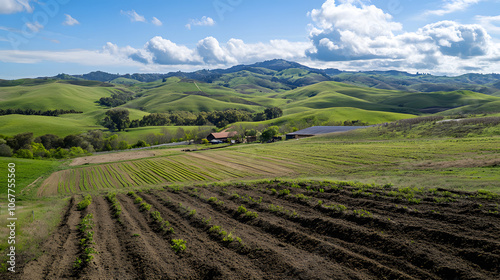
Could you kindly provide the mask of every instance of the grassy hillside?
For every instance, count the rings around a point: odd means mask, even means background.
[[[103,129],[103,127],[89,122],[89,118],[79,119],[79,115],[73,115],[75,119],[59,117],[39,116],[12,115],[8,115],[4,116],[0,116],[0,134],[8,136],[12,136],[19,133],[28,132],[34,132],[35,137],[50,133],[63,137],[70,134],[77,134],[95,129]]]
[[[305,107],[313,109],[318,109],[334,107],[354,107],[368,110],[416,114],[433,113],[436,108],[443,110],[464,106],[470,106],[466,112],[479,112],[483,111],[490,112],[495,110],[496,102],[500,101],[499,97],[468,91],[439,92],[425,93],[417,93],[369,88],[365,88],[334,82],[324,82],[296,89],[282,94],[282,97],[294,100],[283,107],[286,109],[292,109],[295,107]]]
[[[230,125],[227,127],[239,127],[240,125],[246,128],[250,128],[263,127],[271,125],[276,125],[280,126],[286,124],[297,127],[319,125],[330,125],[339,122],[360,120],[371,125],[399,120],[403,119],[414,118],[416,115],[376,111],[372,111],[349,107],[340,107],[321,109],[314,109],[297,107],[293,109],[285,110],[285,115],[279,118],[258,122],[242,122]]]
[[[130,119],[141,119],[145,114],[175,111],[188,111],[193,112],[235,109],[243,109],[252,112],[262,112],[268,107],[277,106],[283,110],[284,116],[278,119],[243,125],[254,127],[269,125],[285,125],[293,126],[322,125],[357,120],[371,124],[383,123],[451,109],[440,114],[487,112],[499,111],[500,97],[467,91],[421,93],[393,90],[362,87],[330,81],[319,82],[326,77],[305,68],[269,69],[258,67],[247,67],[239,71],[220,75],[210,83],[184,78],[172,77],[144,83],[128,78],[121,77],[113,82],[130,85],[114,85],[97,81],[75,80],[67,80],[25,79],[13,81],[0,81],[0,109],[14,108],[42,110],[61,109],[83,111],[83,114],[74,114],[62,115],[56,118],[36,116],[0,116],[0,134],[11,135],[32,130],[37,135],[51,133],[63,136],[92,129],[104,129],[98,124],[108,109],[95,103],[102,97],[109,97],[114,93],[126,91],[135,94],[135,99],[121,106],[130,110]],[[295,86],[294,84],[313,83],[312,85],[286,90]],[[132,139],[137,139],[140,133],[136,132]]]
[[[0,108],[4,109],[11,108],[42,110],[50,110],[57,109],[74,110],[86,112],[97,110],[101,108],[94,102],[103,97],[109,97],[114,92],[120,91],[119,89],[111,87],[91,86],[83,86],[59,82],[51,82],[43,84],[31,86],[21,85],[9,87],[0,87]]]

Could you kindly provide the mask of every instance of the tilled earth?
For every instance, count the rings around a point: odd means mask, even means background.
[[[133,194],[116,194],[122,210],[118,217],[114,217],[110,202],[105,199],[105,194],[93,196],[91,205],[79,212],[76,207],[82,196],[74,196],[67,208],[61,224],[43,245],[45,252],[42,256],[25,264],[16,275],[15,279],[500,279],[500,198],[496,194],[457,192],[439,189],[430,190],[411,188],[399,190],[390,186],[374,186],[340,182],[302,182],[263,181],[251,184],[221,184],[184,187],[170,185],[160,190],[137,191]],[[82,237],[76,227],[87,214],[93,214],[94,248],[98,252],[91,261],[78,269],[74,268],[74,261],[83,253],[78,243]],[[173,227],[174,233],[166,232],[151,214],[156,211]],[[172,239],[186,240],[186,249],[176,253],[172,248]],[[142,202],[152,206],[149,210],[141,210]],[[143,198],[141,203],[134,203],[137,197]]]

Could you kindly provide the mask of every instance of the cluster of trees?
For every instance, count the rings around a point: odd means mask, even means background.
[[[86,133],[61,137],[51,134],[46,134],[35,138],[32,132],[18,134],[12,137],[0,135],[0,156],[7,157],[30,158],[28,159],[55,158],[59,159],[76,157],[86,155],[93,152],[105,151],[122,150],[133,148],[138,148],[167,143],[193,140],[200,143],[202,139],[214,131],[209,128],[198,127],[191,130],[185,130],[179,127],[174,133],[164,127],[160,134],[150,134],[145,136],[142,140],[138,140],[135,144],[131,145],[125,140],[120,140],[117,134],[107,135],[100,130],[94,130]]]
[[[0,116],[5,115],[17,114],[22,115],[32,115],[53,116],[58,116],[64,114],[78,114],[83,113],[82,111],[68,110],[59,109],[42,111],[43,110],[23,109],[12,109],[8,108],[10,109],[0,109]]]
[[[267,108],[264,112],[256,113],[252,113],[245,110],[241,110],[231,109],[222,111],[204,112],[195,113],[178,111],[180,112],[155,113],[145,116],[140,120],[134,120],[130,121],[129,116],[129,111],[124,108],[115,108],[107,111],[106,116],[101,124],[108,129],[121,131],[127,128],[132,128],[150,126],[166,126],[170,125],[181,126],[195,126],[214,125],[219,128],[225,127],[227,125],[232,123],[248,121],[261,121],[280,117],[284,114],[281,109],[277,107]]]
[[[12,156],[22,158],[70,158],[85,155],[97,151],[106,151],[127,149],[133,147],[145,147],[149,145],[144,141],[139,141],[134,145],[130,146],[126,141],[119,141],[118,136],[114,135],[106,137],[102,131],[99,130],[89,131],[89,132],[77,135],[69,135],[62,138],[56,135],[48,134],[41,136],[35,138],[31,132],[23,133],[18,134],[12,137],[0,136],[0,156],[8,157]]]
[[[116,107],[124,104],[129,101],[134,99],[134,93],[128,92],[123,92],[113,93],[111,97],[103,97],[98,100],[97,103],[104,106],[111,107]]]

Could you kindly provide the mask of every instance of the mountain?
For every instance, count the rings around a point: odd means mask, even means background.
[[[121,75],[97,71],[81,75],[73,75],[61,74],[50,78],[65,80],[89,80],[127,85],[133,85],[139,83],[149,83],[174,77],[195,80],[208,83],[216,83],[221,86],[230,87],[244,93],[259,91],[263,92],[288,90],[325,81],[333,81],[351,84],[364,87],[415,92],[426,92],[468,90],[491,95],[500,96],[500,74],[466,74],[454,77],[438,76],[420,73],[414,74],[396,70],[382,71],[371,71],[349,72],[332,68],[326,69],[319,69],[311,68],[301,64],[281,59],[275,59],[248,65],[238,65],[226,69],[200,70],[192,72],[172,72],[164,74],[159,73],[153,74],[142,74],[138,73]]]

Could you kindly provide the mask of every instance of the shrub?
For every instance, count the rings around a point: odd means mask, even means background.
[[[136,197],[136,199],[134,201],[135,204],[138,204],[142,202],[144,200],[140,197]]]
[[[215,197],[210,197],[208,200],[208,202],[213,203],[215,203],[219,200]]]
[[[140,211],[149,211],[151,209],[151,205],[146,203],[142,203],[140,207]]]
[[[245,213],[245,217],[252,219],[254,219],[258,217],[258,213],[250,211],[249,211]]]
[[[247,212],[247,209],[242,205],[240,205],[237,210],[238,215],[239,214],[243,214]]]
[[[279,191],[279,196],[285,196],[290,194],[290,190],[288,189],[284,189]]]
[[[91,195],[88,195],[84,197],[84,199],[77,204],[77,209],[80,211],[86,209],[91,203],[92,199]]]
[[[161,216],[160,212],[156,211],[151,212],[150,214],[154,221],[159,222],[157,223],[161,223],[163,220],[163,218]]]
[[[172,244],[171,248],[177,253],[185,250],[186,248],[186,241],[182,239],[173,239],[171,240]]]

